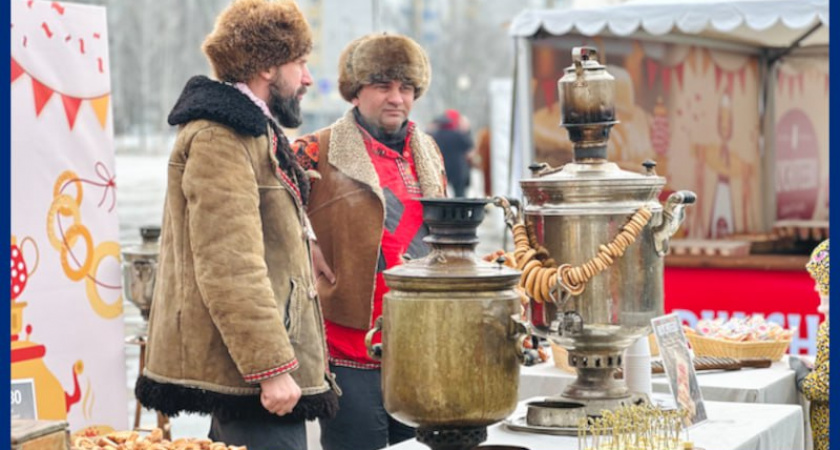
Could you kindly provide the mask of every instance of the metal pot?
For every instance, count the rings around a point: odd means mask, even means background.
[[[481,429],[505,418],[516,409],[522,342],[527,336],[527,328],[516,320],[520,312],[519,295],[514,289],[521,273],[499,263],[484,262],[473,252],[478,241],[476,230],[484,216],[484,207],[491,200],[475,199],[421,199],[430,235],[423,239],[433,247],[429,255],[385,271],[384,276],[390,290],[384,297],[383,313],[367,336],[368,353],[382,361],[382,389],[385,409],[398,420],[419,428],[418,439],[435,448],[435,444],[428,442],[443,431]],[[371,345],[373,335],[381,329],[382,347]],[[465,442],[463,448],[471,448],[487,437],[484,429],[484,437],[477,438],[477,442]]]
[[[123,293],[126,298],[139,308],[144,320],[148,321],[152,301],[157,269],[159,252],[159,238],[161,230],[158,226],[140,227],[142,242],[138,245],[126,246],[122,251],[122,261]]]

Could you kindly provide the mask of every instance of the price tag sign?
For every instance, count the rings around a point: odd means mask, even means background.
[[[34,379],[20,379],[11,381],[11,419],[38,419],[37,412]]]
[[[701,392],[697,381],[693,363],[681,322],[677,314],[670,314],[652,319],[651,323],[672,393],[679,408],[688,410],[689,414],[687,425],[699,423],[707,418]]]

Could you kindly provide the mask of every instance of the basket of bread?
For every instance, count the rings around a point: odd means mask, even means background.
[[[71,438],[71,450],[248,450],[243,446],[229,446],[223,443],[204,438],[179,438],[170,441],[164,438],[163,430],[156,428],[144,436],[136,431],[114,431],[96,435],[89,433],[75,433]]]
[[[786,352],[794,334],[794,330],[787,330],[775,323],[766,321],[762,316],[753,316],[748,318],[733,318],[727,321],[721,319],[709,320],[700,320],[694,329],[685,326],[685,334],[696,356],[728,357],[737,359],[752,358],[766,358],[776,361],[780,360]]]

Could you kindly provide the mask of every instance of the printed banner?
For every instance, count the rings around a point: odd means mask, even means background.
[[[777,220],[791,219],[829,221],[829,142],[828,138],[829,96],[829,78],[828,59],[816,57],[802,58],[787,58],[778,66],[774,100],[775,106],[775,120],[776,216]]]
[[[687,218],[676,237],[717,238],[732,234],[762,231],[761,161],[759,151],[759,73],[757,57],[693,46],[613,38],[570,36],[536,39],[533,44],[533,77],[532,81],[535,161],[558,166],[572,160],[572,144],[565,129],[560,126],[561,116],[556,83],[570,64],[573,46],[588,45],[596,48],[601,62],[615,79],[615,105],[618,124],[611,129],[608,158],[626,170],[642,172],[642,162],[650,158],[657,162],[656,172],[667,179],[662,199],[675,190],[688,189],[698,194],[697,203],[686,210]]]
[[[12,418],[67,420],[74,431],[89,426],[127,429],[125,360],[115,182],[106,11],[102,7],[32,0],[13,0],[11,4],[11,317]]]

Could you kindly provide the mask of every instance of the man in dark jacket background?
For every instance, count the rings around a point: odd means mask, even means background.
[[[464,119],[458,111],[450,109],[435,121],[436,129],[430,133],[439,147],[443,156],[448,181],[454,192],[454,197],[465,197],[467,188],[470,184],[470,168],[469,156],[473,149],[474,143]]]

